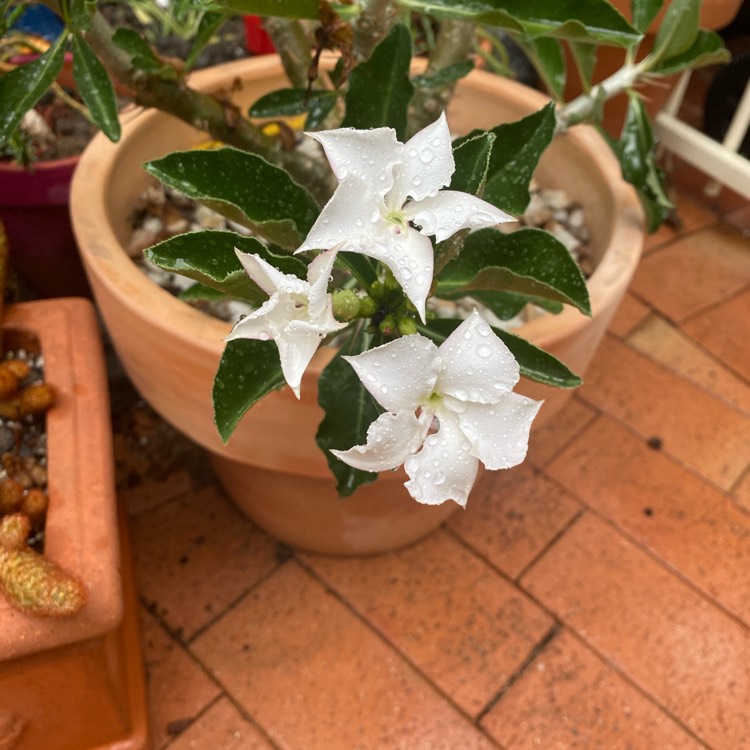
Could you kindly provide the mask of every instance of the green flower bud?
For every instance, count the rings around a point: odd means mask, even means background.
[[[360,313],[361,304],[360,299],[354,291],[350,290],[336,290],[332,295],[333,314],[336,319],[343,322],[347,322],[357,317]]]
[[[393,315],[389,314],[384,318],[379,325],[379,332],[385,336],[392,336],[396,332],[397,328],[395,319]]]
[[[371,290],[370,294],[373,299],[379,302],[383,299],[385,292],[385,288],[382,282],[376,280],[371,286]]]
[[[384,280],[384,285],[386,290],[391,291],[397,291],[401,289],[400,285],[391,272],[390,271],[385,274]]]
[[[365,318],[372,317],[378,309],[378,305],[376,301],[368,296],[360,298],[360,303],[359,316]]]
[[[406,336],[411,335],[417,333],[417,327],[416,322],[413,318],[409,317],[404,317],[399,319],[397,323],[397,327],[399,332],[402,336]]]

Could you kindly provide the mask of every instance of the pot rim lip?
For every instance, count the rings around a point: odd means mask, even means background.
[[[57,170],[69,169],[72,171],[80,161],[82,154],[78,154],[72,156],[64,157],[57,159],[44,160],[36,161],[31,163],[33,168],[29,169],[15,162],[0,160],[0,171],[4,171],[16,173],[23,173],[31,176],[39,172],[49,172]],[[97,133],[96,138],[101,134]]]
[[[101,132],[94,137],[82,155],[72,181],[71,198],[71,218],[80,249],[89,271],[137,317],[141,317],[144,303],[148,298],[149,315],[159,315],[164,327],[191,346],[199,346],[218,360],[231,325],[197,310],[177,299],[146,276],[127,254],[116,237],[109,221],[96,223],[88,218],[108,215],[104,197],[111,186],[112,174],[121,157],[122,145],[130,139],[145,135],[153,121],[170,116],[156,110],[144,111],[132,106],[121,111],[122,135],[118,144],[112,144]],[[643,214],[634,191],[622,178],[619,164],[606,143],[593,127],[581,125],[563,136],[590,158],[596,169],[605,176],[614,204],[613,228],[609,243],[598,265],[587,282],[593,315],[614,295],[624,291],[641,254],[643,239]],[[268,54],[226,63],[190,74],[190,82],[199,90],[212,90],[234,77],[255,80],[283,73],[278,55]],[[567,304],[559,315],[544,315],[512,331],[543,348],[561,335],[571,336],[589,323],[590,319]],[[511,80],[475,69],[462,81],[493,96],[503,95],[519,106],[540,108],[551,100],[543,94]],[[319,349],[307,371],[317,376],[333,356],[331,349]],[[416,69],[424,66],[424,61],[417,60]]]

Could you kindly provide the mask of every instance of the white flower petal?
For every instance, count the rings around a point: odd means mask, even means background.
[[[229,341],[243,338],[250,339],[268,340],[274,337],[277,331],[277,326],[272,320],[272,315],[279,307],[279,295],[275,294],[260,307],[249,314],[236,323],[229,334],[224,340]]]
[[[515,393],[505,393],[497,404],[478,404],[468,403],[458,417],[461,430],[472,444],[472,452],[489,470],[506,469],[523,462],[527,452],[529,435],[532,422],[543,402],[533,400]]]
[[[318,217],[303,243],[295,252],[299,253],[307,250],[330,249],[357,251],[371,242],[379,240],[385,222],[383,218],[384,205],[381,198],[366,185],[357,180],[352,180],[341,183]]]
[[[390,208],[401,208],[409,195],[417,201],[437,193],[440,189],[449,184],[455,168],[450,136],[444,112],[438,119],[413,136],[404,146],[404,153],[401,163],[396,165],[394,172],[394,186],[385,201]]]
[[[442,190],[437,195],[408,203],[404,208],[404,215],[420,227],[423,234],[436,237],[437,242],[443,241],[462,229],[467,228],[473,231],[481,228],[493,226],[510,221],[517,221],[514,217],[502,211],[491,204],[475,196],[460,191]]]
[[[437,391],[460,400],[482,403],[495,403],[506,393],[510,392],[519,380],[520,367],[507,347],[495,334],[479,313],[475,309],[470,316],[458,326],[440,346],[439,351],[441,367],[437,385]]]
[[[426,431],[412,412],[387,412],[380,415],[368,428],[366,445],[353,447],[345,451],[330,450],[336,457],[349,465],[362,470],[375,472],[397,468],[411,455],[417,451],[424,437]]]
[[[358,178],[381,196],[385,195],[393,186],[393,168],[402,158],[403,145],[397,140],[395,131],[391,128],[378,128],[367,130],[358,130],[351,128],[343,128],[335,130],[305,133],[322,145],[335,176],[340,181],[351,178]]]
[[[309,303],[308,309],[310,318],[314,320],[320,317],[324,312],[328,298],[327,289],[333,267],[337,254],[337,250],[331,250],[320,253],[308,266],[307,276],[310,286],[308,295]]]
[[[456,416],[448,413],[442,413],[439,417],[440,424],[437,432],[427,436],[419,453],[408,458],[403,465],[411,480],[404,484],[412,497],[420,503],[436,505],[452,499],[464,507],[476,478],[478,467],[478,461],[470,452],[471,444],[461,432]]]
[[[294,392],[298,399],[300,396],[300,387],[302,376],[319,346],[322,339],[319,335],[312,333],[295,333],[287,329],[276,337],[276,343],[278,347],[282,372],[287,383]]]
[[[352,366],[365,387],[386,410],[394,412],[403,411],[413,412],[429,398],[437,378],[437,365],[435,360],[438,349],[434,343],[418,333],[400,338],[383,345],[354,356],[344,357]]]
[[[433,281],[434,261],[434,251],[431,241],[410,228],[397,234],[393,232],[395,225],[389,225],[378,242],[364,246],[359,252],[382,262],[389,268],[401,286],[406,296],[415,306],[423,322],[425,322],[425,309],[427,297]],[[344,245],[342,249],[352,249]]]
[[[292,275],[281,272],[258,255],[242,253],[235,248],[235,253],[249,276],[258,286],[270,296],[277,290],[286,293],[306,294],[308,289],[308,283]]]

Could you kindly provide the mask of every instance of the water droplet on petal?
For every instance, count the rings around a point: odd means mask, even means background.
[[[477,355],[482,358],[489,358],[492,353],[492,349],[487,345],[480,345],[476,350]]]
[[[437,486],[444,484],[446,479],[444,472],[437,471],[433,480],[433,484]]]
[[[434,152],[430,149],[425,148],[419,153],[419,157],[422,162],[426,164],[431,162],[434,158]]]

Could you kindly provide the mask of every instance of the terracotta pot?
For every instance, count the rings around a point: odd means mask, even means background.
[[[60,397],[47,416],[49,506],[46,527],[45,554],[85,583],[89,600],[77,615],[62,619],[35,618],[18,612],[0,597],[0,706],[6,737],[0,729],[0,746],[21,750],[139,750],[146,747],[145,695],[132,574],[126,565],[124,578],[114,485],[107,385],[97,323],[91,303],[76,298],[20,304],[7,309],[3,332],[5,348],[30,347],[44,352],[46,381],[56,386]],[[11,727],[23,728],[15,743],[10,742]]]
[[[713,30],[722,28],[730,23],[738,13],[743,0],[703,0],[701,7],[700,24],[702,28]],[[672,91],[673,85],[679,76],[674,76],[651,83],[642,83],[637,88],[643,98],[648,112],[652,118],[662,109]],[[598,51],[596,66],[592,80],[596,83],[605,79],[622,67],[627,52],[622,48],[602,46]],[[625,117],[628,101],[624,94],[610,100],[605,104],[603,125],[609,134],[615,138],[619,137]],[[583,91],[575,64],[566,46],[565,50],[567,66],[569,73],[565,93],[566,100],[573,99]],[[652,49],[656,33],[670,2],[665,2],[664,6],[652,22],[639,49],[638,60],[643,59]],[[631,0],[609,0],[628,20],[632,20],[631,7]]]
[[[147,279],[124,253],[130,230],[129,219],[137,198],[151,180],[141,168],[141,162],[199,142],[204,135],[158,112],[148,112],[125,126],[120,145],[116,147],[98,137],[83,156],[72,187],[73,224],[83,259],[98,305],[125,367],[135,386],[163,417],[211,452],[225,486],[251,517],[277,537],[303,548],[334,553],[373,552],[410,543],[438,524],[456,507],[452,502],[438,508],[421,507],[406,496],[400,473],[387,473],[346,500],[338,500],[325,460],[313,441],[322,413],[317,404],[316,379],[332,354],[320,350],[303,379],[300,404],[287,388],[274,393],[252,408],[225,447],[214,427],[210,394],[213,379],[229,326],[185,305]],[[521,334],[553,352],[578,372],[583,372],[635,269],[642,243],[640,210],[633,192],[621,180],[619,166],[593,129],[579,128],[555,142],[544,157],[538,174],[542,183],[554,188],[562,186],[587,209],[597,267],[589,286],[595,316],[591,320],[569,308],[560,315],[538,319],[521,328]],[[547,101],[541,94],[491,74],[475,72],[462,81],[448,116],[454,134],[513,120],[540,108]],[[268,56],[225,65],[194,75],[192,83],[205,90],[226,89],[235,78],[244,81],[237,100],[242,109],[259,96],[285,84],[279,59]],[[530,395],[549,399],[541,413],[548,418],[563,405],[569,393],[528,383],[522,389]],[[385,520],[374,525],[372,519],[379,516]]]

